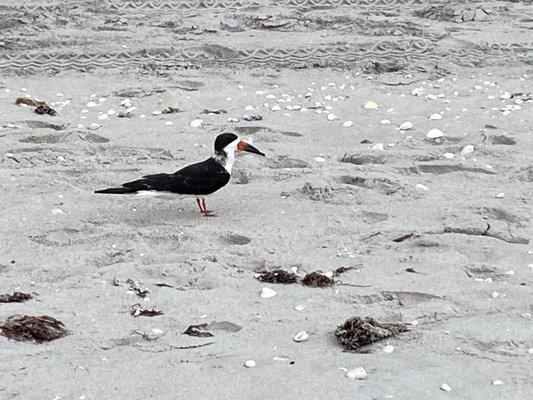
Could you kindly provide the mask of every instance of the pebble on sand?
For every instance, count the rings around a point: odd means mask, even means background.
[[[452,389],[448,384],[444,383],[442,385],[441,383],[440,389],[447,392],[451,391]]]
[[[444,133],[438,129],[434,128],[429,130],[426,136],[427,138],[434,139],[440,138],[444,136]]]
[[[309,338],[309,334],[305,331],[302,331],[298,333],[293,337],[293,340],[296,342],[301,342],[305,341]]]
[[[244,364],[244,366],[248,368],[252,368],[256,366],[256,362],[252,360],[247,360]]]
[[[202,122],[204,121],[200,119],[196,119],[192,121],[191,120],[190,126],[194,128],[196,128],[202,126],[204,122]]]
[[[347,371],[345,375],[348,378],[354,380],[362,380],[368,377],[366,370],[362,367],[358,367]]]
[[[394,347],[392,345],[388,345],[383,348],[383,352],[390,354],[390,353],[394,352]]]
[[[364,103],[363,106],[366,109],[377,109],[379,107],[377,103],[373,101],[369,100]]]
[[[273,297],[277,295],[277,292],[267,287],[266,287],[261,290],[261,295],[260,293],[261,298],[269,298]]]
[[[413,125],[411,121],[407,121],[403,123],[399,126],[400,131],[401,130],[408,130],[412,129]]]
[[[473,152],[474,152],[475,149],[474,146],[469,144],[470,145],[466,145],[461,151],[460,154],[464,156]]]

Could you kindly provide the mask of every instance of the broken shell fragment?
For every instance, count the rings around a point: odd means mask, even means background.
[[[434,139],[440,138],[444,136],[444,133],[438,129],[434,128],[430,130],[429,130],[426,136],[427,138]]]
[[[309,338],[309,334],[305,331],[302,331],[300,332],[294,336],[293,340],[296,342],[301,342],[305,341]]]
[[[273,297],[277,295],[277,292],[267,287],[266,287],[261,290],[261,295],[260,293],[261,298],[269,298]]]
[[[367,378],[367,374],[366,370],[362,367],[357,367],[346,372],[346,377],[353,380],[361,380]]]

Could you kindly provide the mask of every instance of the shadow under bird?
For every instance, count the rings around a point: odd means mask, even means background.
[[[235,151],[244,151],[264,156],[266,155],[233,133],[223,133],[216,137],[214,145],[214,155],[204,161],[187,166],[171,174],[163,173],[145,176],[140,179],[122,184],[121,187],[109,188],[95,191],[95,193],[110,194],[123,194],[154,195],[168,193],[187,196],[194,196],[201,213],[206,217],[216,216],[212,211],[207,209],[205,197],[215,192],[223,187],[229,182],[233,165],[235,160]]]

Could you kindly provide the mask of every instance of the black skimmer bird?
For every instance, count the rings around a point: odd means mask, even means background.
[[[207,209],[205,197],[224,187],[229,181],[235,158],[235,151],[245,151],[263,156],[266,155],[233,133],[224,133],[217,136],[214,145],[214,155],[206,160],[183,168],[172,174],[163,173],[145,176],[141,179],[125,183],[118,187],[98,190],[94,193],[113,194],[137,194],[141,195],[150,194],[154,195],[169,193],[196,197],[196,201],[201,213],[206,217],[216,216],[212,211]]]

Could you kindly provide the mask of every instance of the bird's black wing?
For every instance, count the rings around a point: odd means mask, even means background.
[[[229,182],[230,176],[228,172],[217,162],[212,157],[202,162],[190,165],[172,174],[162,174],[148,175],[141,179],[123,184],[122,186],[131,190],[138,191],[144,190],[173,192],[173,193],[189,195],[205,195],[210,194],[223,187]]]

